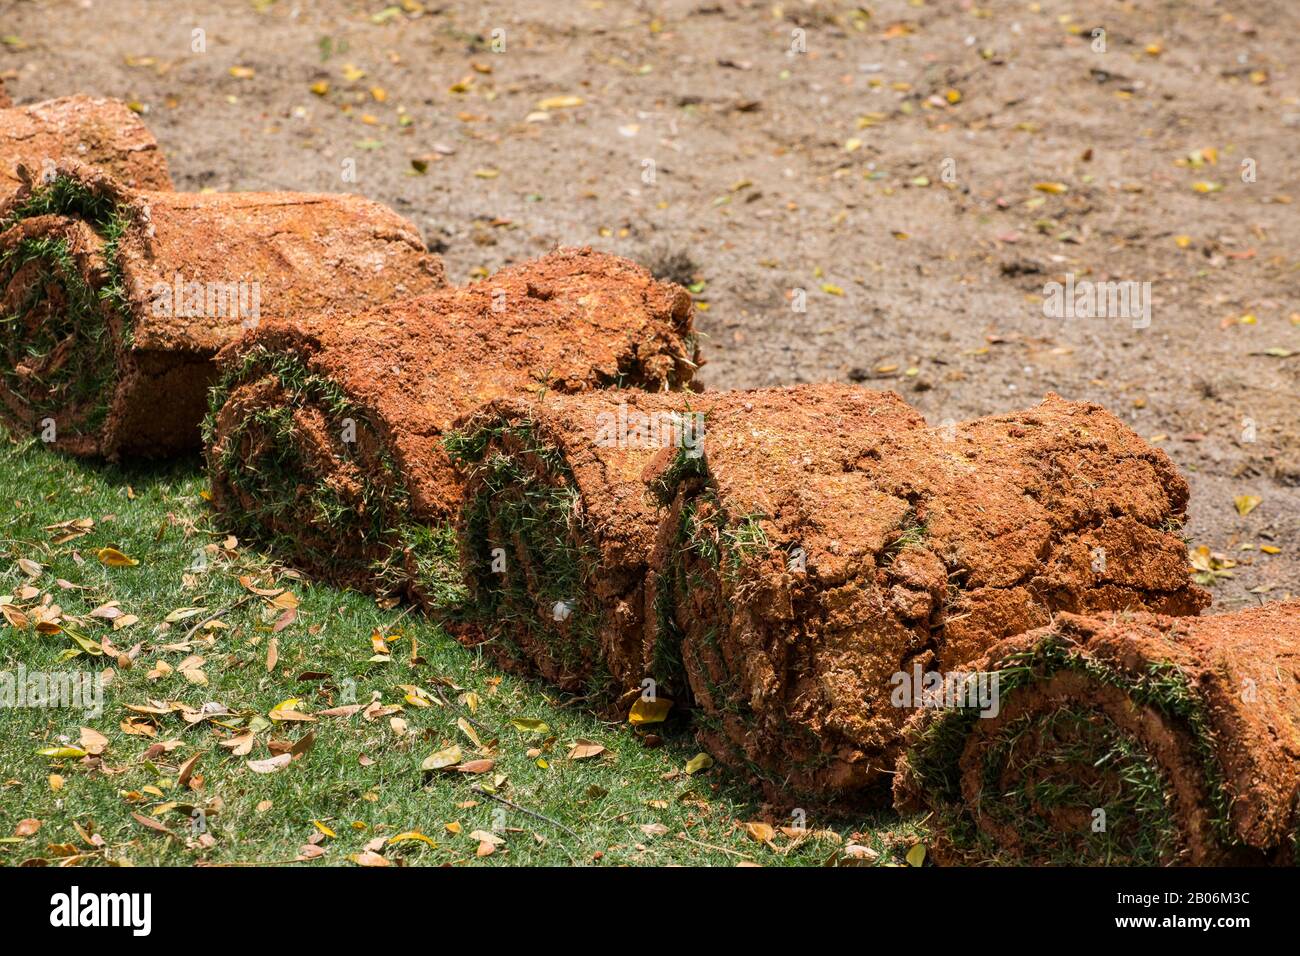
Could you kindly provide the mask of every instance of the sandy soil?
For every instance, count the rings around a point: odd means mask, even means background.
[[[1300,5],[1288,2],[907,2],[770,4],[728,0],[399,3],[143,0],[0,0],[0,73],[19,104],[83,90],[133,101],[167,152],[178,188],[351,190],[388,203],[417,223],[459,282],[561,244],[590,243],[699,281],[709,388],[852,379],[897,389],[934,423],[1026,407],[1048,391],[1103,403],[1170,453],[1192,483],[1190,540],[1239,563],[1213,589],[1220,610],[1300,592],[1300,224],[1295,146],[1300,116]],[[1076,280],[1152,283],[1149,327],[1121,318],[1047,318],[1045,282]],[[1238,514],[1238,495],[1262,499],[1247,515]]]

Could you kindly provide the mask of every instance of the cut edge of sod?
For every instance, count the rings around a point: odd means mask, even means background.
[[[26,409],[36,423],[52,416],[60,433],[74,438],[96,435],[108,420],[132,337],[132,325],[119,249],[138,213],[113,185],[62,170],[11,201],[0,225],[0,237],[34,217],[53,216],[87,224],[103,241],[96,258],[102,260],[103,282],[94,283],[98,269],[79,261],[66,235],[22,236],[0,254],[0,287],[7,287],[33,262],[39,267],[30,288],[14,313],[0,315],[0,326],[6,333],[0,371],[9,398]],[[43,308],[46,313],[39,327],[23,334],[27,316]],[[24,376],[19,370],[35,361],[38,367]],[[50,291],[61,289],[62,304]],[[75,413],[88,404],[89,411]]]
[[[464,589],[459,577],[454,529],[449,521],[426,523],[409,518],[410,494],[394,457],[374,420],[338,383],[311,370],[302,357],[255,344],[221,374],[210,392],[209,410],[202,428],[214,498],[220,506],[231,489],[240,505],[221,509],[234,532],[267,545],[275,552],[293,556],[310,571],[370,593],[408,597],[432,613],[454,617],[464,603]],[[345,419],[377,450],[374,459],[359,467],[361,496],[351,501],[323,476],[309,469],[300,448],[296,414],[311,407],[331,422],[331,455],[343,462],[356,462],[360,441],[343,441]],[[270,379],[276,386],[284,403],[256,407],[223,429],[217,425],[223,409],[241,386]]]
[[[1170,805],[1170,782],[1153,758],[1133,738],[1098,711],[1077,712],[1064,708],[1045,713],[1027,713],[1016,726],[1001,730],[983,755],[981,794],[992,785],[999,799],[987,804],[990,814],[1000,819],[1014,818],[1016,831],[1031,838],[1038,856],[1057,864],[1092,865],[1120,862],[1149,865],[1167,864],[1179,849],[1180,833]],[[1003,710],[1018,692],[1070,670],[1121,692],[1138,707],[1149,707],[1186,733],[1202,775],[1201,786],[1210,810],[1208,827],[1219,847],[1225,851],[1244,845],[1232,829],[1223,769],[1215,753],[1209,715],[1181,668],[1169,661],[1150,662],[1141,673],[1121,671],[1076,648],[1058,634],[1050,633],[1032,647],[1005,657],[995,671]],[[1140,835],[1133,843],[1121,844],[1114,835],[1115,814],[1108,814],[1103,839],[1070,843],[1051,827],[1040,823],[1034,807],[1046,807],[1062,796],[1041,782],[1008,788],[1000,761],[1012,747],[1018,734],[1038,732],[1042,740],[1056,719],[1086,720],[1092,734],[1084,741],[1089,744],[1108,743],[1110,749],[1090,765],[1113,759],[1119,772],[1121,806],[1130,805],[1149,825],[1135,827]],[[933,826],[962,858],[996,862],[1004,852],[987,834],[981,832],[963,797],[959,764],[981,708],[962,706],[928,714],[908,740],[906,752],[908,787],[935,815]],[[1047,747],[1044,752],[1063,761],[1070,750]]]
[[[444,445],[457,468],[465,475],[466,493],[461,516],[461,568],[476,618],[489,636],[488,643],[503,657],[503,663],[524,670],[537,669],[566,691],[582,693],[598,703],[617,696],[612,679],[603,663],[598,632],[600,613],[589,582],[600,561],[587,535],[575,477],[561,451],[541,437],[537,421],[530,418],[507,421],[495,416],[487,421],[473,421],[444,437]]]

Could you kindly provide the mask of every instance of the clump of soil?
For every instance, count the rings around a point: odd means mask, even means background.
[[[12,106],[12,100],[6,90],[4,80],[0,78],[0,109],[8,108]]]
[[[153,136],[134,112],[119,100],[81,96],[71,96],[14,108],[0,87],[0,203],[19,190],[24,181],[18,167],[25,167],[29,179],[40,175],[51,164],[63,160],[77,161],[102,169],[127,186],[140,189],[169,190],[173,188],[165,158]]]
[[[962,705],[922,709],[910,719],[894,786],[895,802],[903,812],[924,811],[938,832],[930,844],[939,859],[950,862],[998,859],[1040,863],[1171,864],[1287,863],[1294,859],[1300,772],[1300,605],[1294,601],[1198,619],[1127,613],[1092,618],[1062,613],[1051,625],[999,642],[967,668],[996,680],[999,704],[994,714]]]
[[[222,352],[207,434],[214,503],[243,534],[271,540],[286,557],[320,577],[374,591],[406,593],[430,608],[447,609],[462,597],[451,523],[461,505],[461,484],[442,442],[445,431],[482,403],[549,392],[568,393],[622,386],[658,392],[688,387],[697,363],[690,296],[625,259],[582,249],[566,249],[506,269],[469,287],[448,289],[340,320],[265,324]]]
[[[74,163],[59,163],[38,181],[25,183],[0,209],[0,309],[9,332],[0,348],[0,413],[15,433],[39,435],[62,450],[81,455],[158,457],[198,447],[215,352],[250,326],[366,307],[445,286],[441,260],[427,252],[414,226],[384,207],[356,196],[283,193],[197,194],[133,190],[100,170]]]
[[[661,517],[650,479],[667,461],[663,452],[703,437],[696,426],[711,403],[711,395],[654,394],[619,389],[576,395],[549,394],[533,400],[497,400],[467,417],[447,440],[454,461],[465,476],[465,501],[457,526],[463,574],[482,630],[465,634],[508,669],[538,674],[566,691],[583,693],[593,702],[611,704],[653,672],[645,660],[645,635],[658,624],[644,593],[648,562]]]
[[[672,626],[655,639],[680,640],[680,654],[651,654],[652,659],[681,661],[696,705],[701,737],[714,755],[757,776],[777,799],[799,794],[881,801],[908,712],[890,700],[896,674],[954,666],[1002,637],[1047,622],[1056,610],[1151,608],[1191,614],[1206,606],[1207,596],[1188,582],[1184,546],[1177,533],[1187,490],[1168,461],[1100,407],[1050,397],[1028,412],[933,430],[897,396],[839,384],[715,395],[706,412],[704,455],[695,462],[679,461],[659,478],[670,511],[653,558],[649,601],[671,609]]]

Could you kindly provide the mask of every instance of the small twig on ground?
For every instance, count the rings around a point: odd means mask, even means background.
[[[251,601],[257,595],[249,594],[224,608],[201,620],[186,631],[182,639],[182,643],[191,639],[199,629]]]
[[[695,840],[687,836],[683,833],[679,833],[677,838],[700,847],[717,851],[736,856],[746,860],[752,860],[752,857],[739,851],[725,847],[710,844]]]
[[[408,604],[399,614],[397,617],[387,624],[376,629],[381,635],[389,632],[414,608],[414,604]]]
[[[531,810],[501,796],[491,793],[476,784],[469,788],[476,793],[498,802],[526,815],[547,823],[567,833],[577,840],[581,841],[581,837],[575,831],[558,821],[539,812]]]

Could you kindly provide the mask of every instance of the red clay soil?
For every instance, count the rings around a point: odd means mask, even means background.
[[[22,107],[12,107],[0,87],[0,203],[22,186],[17,167],[22,164],[36,177],[50,164],[69,159],[98,167],[133,189],[172,190],[167,164],[157,142],[135,113],[118,100],[75,95]]]
[[[711,395],[653,394],[620,389],[576,395],[548,394],[538,399],[497,400],[467,416],[455,429],[473,454],[457,461],[465,476],[465,504],[458,522],[458,544],[470,598],[481,613],[483,647],[506,669],[539,675],[559,688],[611,702],[627,690],[641,692],[641,681],[652,673],[644,640],[656,618],[644,595],[648,562],[662,516],[652,483],[681,445],[691,446],[703,435],[694,425],[711,403]],[[666,684],[655,694],[671,697],[682,689]],[[562,601],[569,613],[556,620],[555,605]],[[513,465],[508,471],[495,466],[504,459]],[[536,501],[558,502],[548,510]]]
[[[461,504],[461,484],[442,443],[443,433],[481,403],[545,392],[570,393],[617,386],[663,391],[687,387],[697,367],[690,296],[683,288],[659,281],[631,261],[585,249],[565,249],[508,268],[480,282],[405,301],[339,322],[263,325],[221,353],[222,385],[218,388],[208,451],[215,506],[233,516],[256,515],[262,537],[278,537],[291,560],[320,577],[373,590],[395,585],[428,605],[437,601],[425,591],[419,550],[392,535],[393,528],[445,530],[454,567],[449,527]],[[272,506],[260,476],[266,455],[297,474],[297,491]],[[341,501],[346,515],[370,515],[382,528],[353,534],[316,506],[321,497]],[[279,407],[291,414],[292,463],[286,463],[283,444],[254,419]],[[356,443],[342,443],[338,414],[324,406],[322,382],[341,395],[357,431]],[[315,383],[312,388],[286,389],[283,372],[267,368],[277,358],[293,360]],[[401,565],[398,582],[376,580],[375,563]]]
[[[703,741],[717,758],[757,775],[776,799],[802,794],[879,801],[898,752],[904,713],[889,703],[892,675],[968,657],[1003,637],[1047,622],[1052,611],[1150,608],[1193,615],[1209,597],[1188,583],[1185,548],[1177,534],[1188,490],[1167,459],[1103,409],[1050,396],[1030,411],[933,430],[896,395],[836,384],[715,395],[706,415],[703,470],[678,470],[665,496],[672,508],[656,549],[647,600],[660,603],[667,588]]]
[[[0,109],[4,109],[12,106],[12,100],[6,90],[4,80],[0,78]]]
[[[1218,616],[1184,618],[1128,613],[1095,618],[1063,614],[1050,625],[1000,642],[967,666],[970,671],[1002,673],[1001,703],[997,716],[960,720],[952,709],[922,709],[906,725],[908,752],[899,763],[894,789],[897,806],[907,812],[926,812],[939,829],[931,848],[948,863],[998,857],[1043,862],[1050,844],[1073,845],[1076,856],[1098,861],[1086,844],[1097,839],[1089,825],[1096,807],[1033,806],[1026,814],[997,814],[1006,794],[1032,788],[1036,751],[1055,742],[1047,728],[1063,713],[1083,713],[1094,727],[1106,726],[1133,743],[1156,770],[1173,830],[1160,861],[1193,864],[1289,862],[1294,859],[1300,777],[1300,603],[1291,601]],[[1098,772],[1094,762],[1056,762],[1053,783],[1092,783]],[[1009,728],[1020,728],[1013,751],[997,750]],[[1109,826],[1123,825],[1112,815]]]
[[[117,301],[100,297],[97,322],[70,321],[58,304],[70,294],[68,277],[47,278],[61,267],[45,258],[0,275],[0,300],[27,337],[50,333],[45,322],[69,324],[64,341],[35,367],[24,367],[23,383],[0,392],[0,409],[11,429],[26,435],[40,430],[43,406],[57,422],[57,447],[77,455],[162,456],[197,447],[216,351],[253,325],[354,311],[445,286],[441,260],[426,251],[415,226],[385,207],[357,196],[284,193],[195,194],[132,190],[98,170],[76,164],[59,164],[53,177],[24,186],[0,210],[1,223],[56,186],[73,183],[105,204],[124,229],[113,250],[105,249],[107,222],[97,222],[73,208],[20,221],[0,236],[0,255],[28,240],[65,239],[71,249],[79,282],[101,294],[112,283],[120,293]],[[106,328],[115,370],[104,394],[63,394],[47,386],[51,376],[76,350],[91,348]],[[45,291],[44,307],[24,311],[32,295]]]

